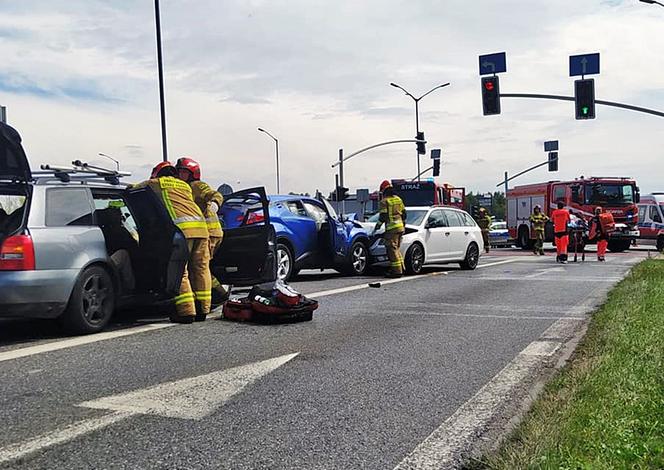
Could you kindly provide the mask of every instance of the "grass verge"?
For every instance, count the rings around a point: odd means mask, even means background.
[[[594,314],[587,333],[569,363],[546,387],[516,431],[497,453],[472,464],[469,468],[514,469],[664,469],[664,260],[647,260],[635,267],[629,276],[612,290],[606,303]]]

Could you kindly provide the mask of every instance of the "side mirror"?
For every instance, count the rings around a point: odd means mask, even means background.
[[[640,188],[636,187],[635,190],[635,203],[639,203],[640,201]]]

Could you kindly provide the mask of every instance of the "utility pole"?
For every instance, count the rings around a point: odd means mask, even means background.
[[[4,106],[0,106],[0,122],[4,123],[5,124],[7,123],[6,114],[6,107]]]
[[[155,0],[156,39],[157,45],[158,72],[159,78],[160,111],[161,117],[162,148],[163,158],[164,162],[168,161],[167,141],[166,122],[164,88],[163,65],[161,39],[160,13],[159,0]]]

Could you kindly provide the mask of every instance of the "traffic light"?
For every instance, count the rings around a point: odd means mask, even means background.
[[[595,102],[594,79],[575,80],[575,116],[577,120],[594,119],[595,117]]]
[[[495,115],[501,113],[500,97],[499,80],[499,76],[486,76],[481,78],[483,113],[485,115]]]
[[[548,171],[553,172],[558,171],[558,152],[549,152],[548,157],[549,157],[548,162]]]
[[[422,155],[426,154],[426,149],[425,142],[417,142],[416,145],[418,154]],[[424,132],[417,132],[416,139],[419,141],[424,141],[425,139]]]
[[[338,201],[342,201],[347,199],[348,198],[348,194],[349,188],[340,186],[337,186],[336,191],[336,200]]]
[[[440,176],[440,159],[434,159],[433,162],[433,176],[435,177]]]

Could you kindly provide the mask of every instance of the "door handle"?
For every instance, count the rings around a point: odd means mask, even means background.
[[[467,236],[468,234],[469,236],[469,232],[467,231],[463,233]]]
[[[450,235],[450,232],[445,232],[445,235],[448,236]]]

